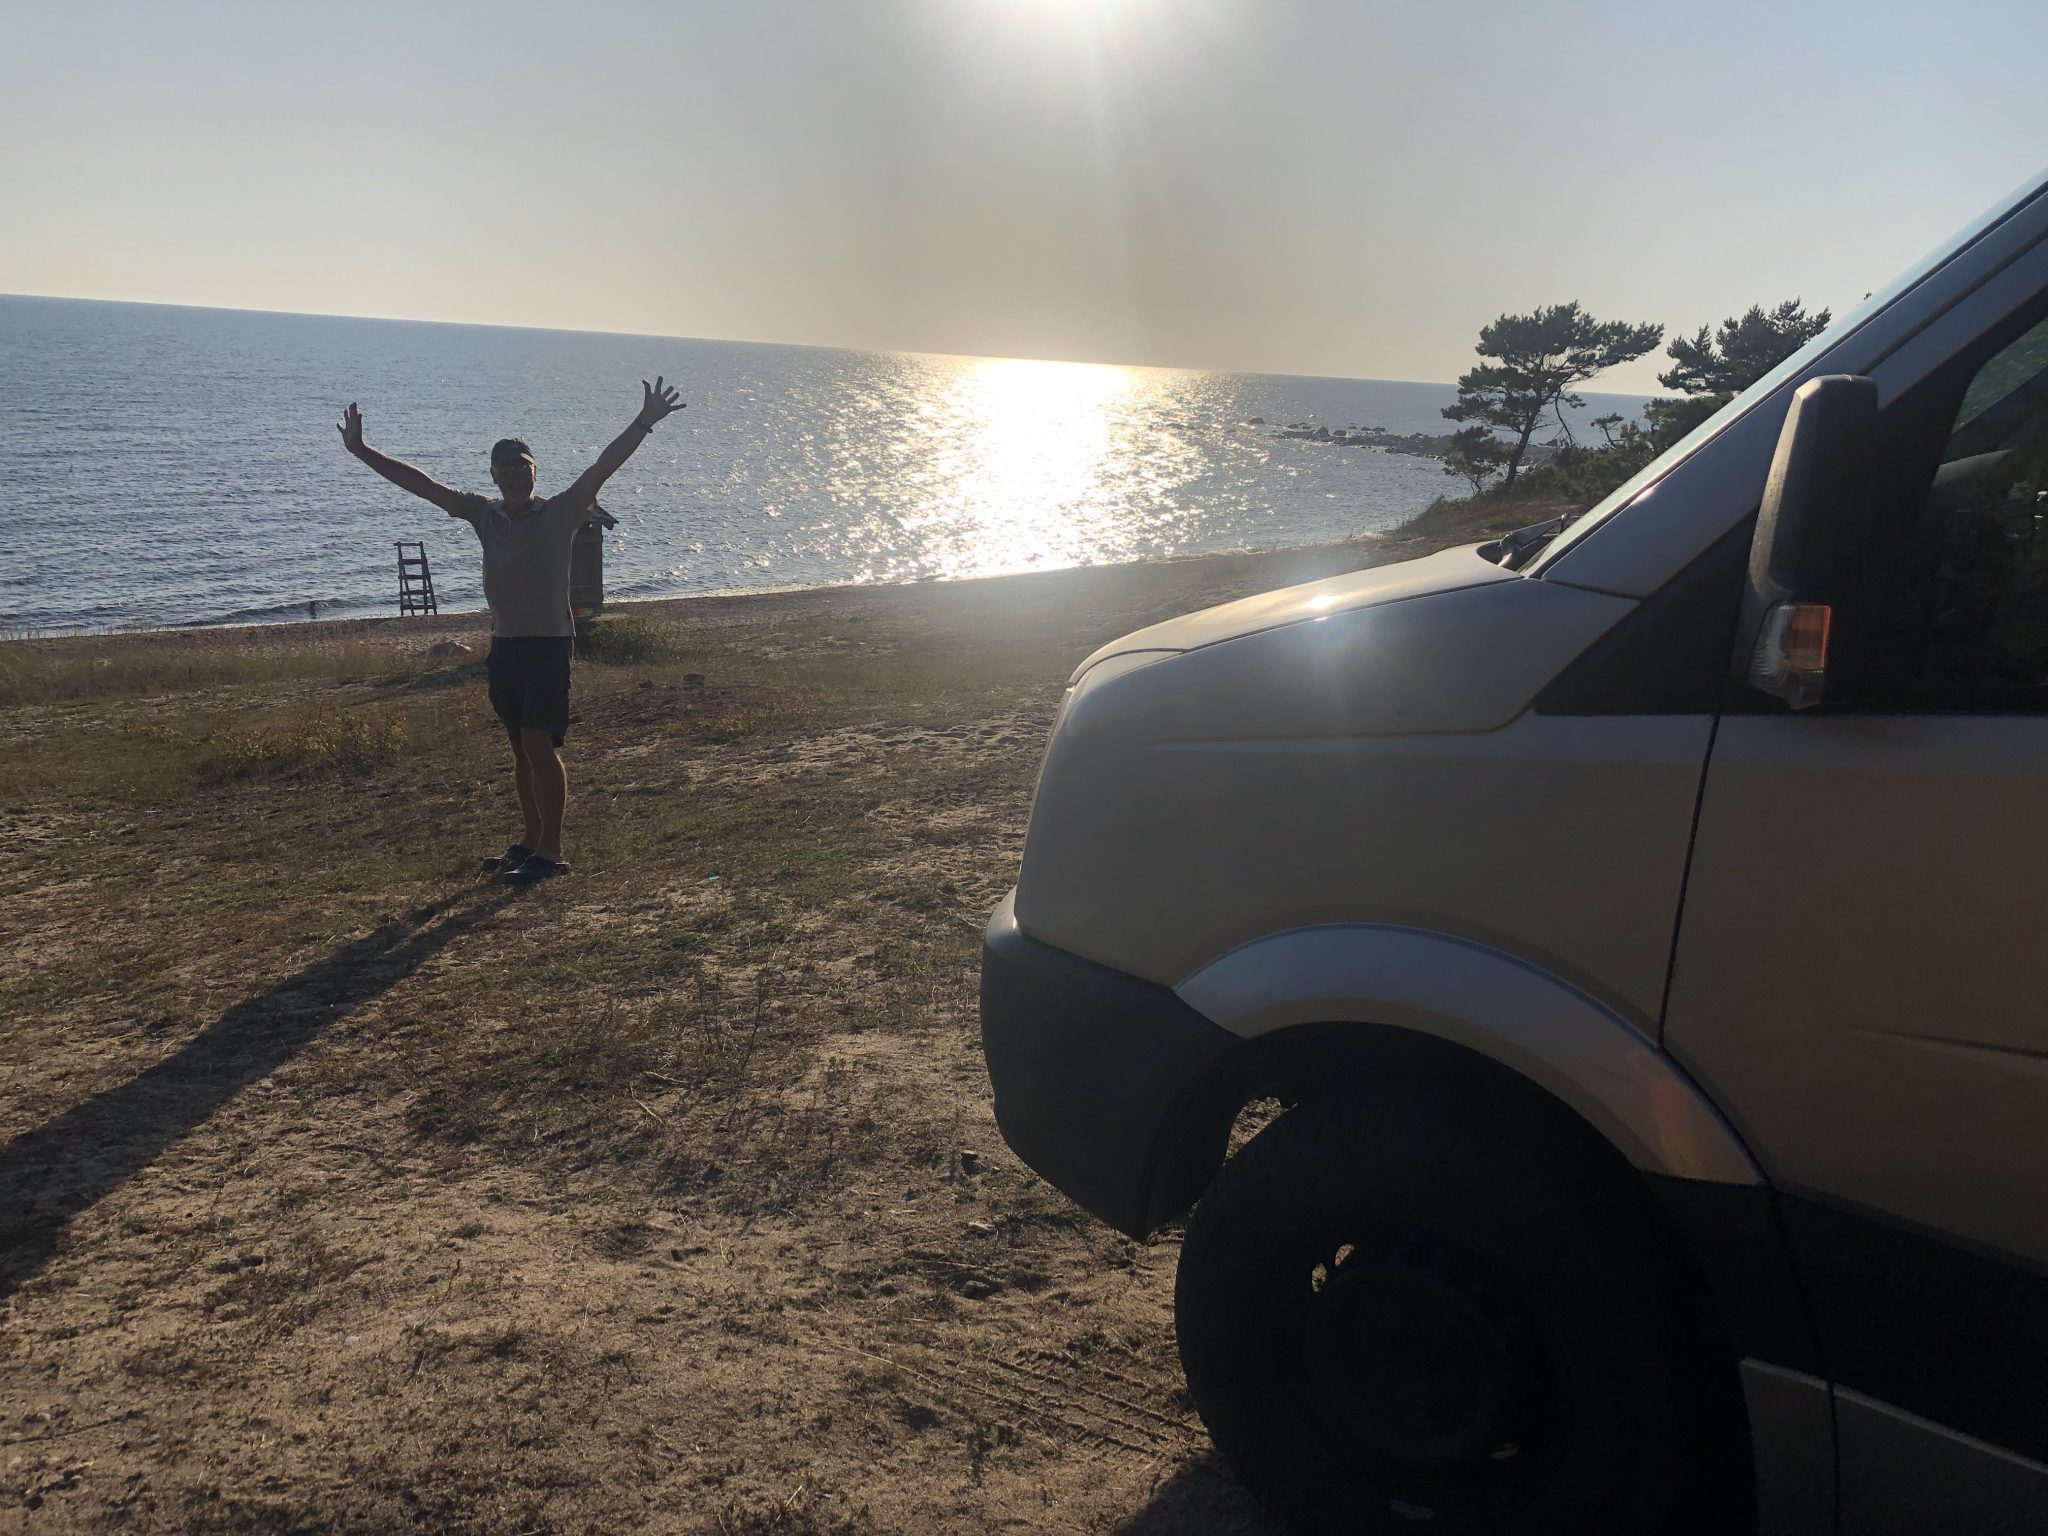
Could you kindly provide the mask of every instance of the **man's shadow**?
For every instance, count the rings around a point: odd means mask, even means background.
[[[273,1072],[324,1030],[350,1016],[494,912],[512,893],[496,889],[480,899],[465,891],[423,906],[228,1010],[175,1053],[143,1072],[0,1147],[0,1300],[12,1293],[51,1261],[70,1222],[155,1160],[170,1144],[202,1123],[236,1092]]]

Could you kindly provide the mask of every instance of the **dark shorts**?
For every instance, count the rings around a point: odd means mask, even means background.
[[[516,747],[522,729],[543,729],[549,732],[555,747],[564,744],[569,721],[570,670],[573,641],[570,637],[493,637],[487,667],[489,701]]]

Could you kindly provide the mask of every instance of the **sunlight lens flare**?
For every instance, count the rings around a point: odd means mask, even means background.
[[[1177,34],[1169,22],[1190,20],[1185,9],[1168,7],[1160,0],[999,0],[994,9],[1012,27],[1023,33],[1036,32],[1051,39],[1064,31],[1074,41],[1098,48],[1108,46],[1126,50],[1141,44],[1158,46]],[[1193,0],[1183,0],[1183,6],[1192,9]]]

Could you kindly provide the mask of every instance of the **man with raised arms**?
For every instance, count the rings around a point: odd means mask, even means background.
[[[366,444],[358,405],[350,403],[338,428],[347,451],[396,485],[470,524],[481,544],[484,592],[493,623],[488,665],[489,699],[510,740],[523,829],[519,839],[483,865],[519,887],[568,872],[561,841],[568,786],[560,754],[568,726],[571,656],[574,632],[569,599],[571,544],[577,528],[590,516],[599,490],[664,418],[683,407],[676,389],[659,376],[651,386],[643,380],[643,404],[630,424],[566,490],[546,498],[535,495],[537,461],[523,440],[506,437],[491,450],[490,474],[500,494],[493,498],[443,485],[415,466],[387,456]]]

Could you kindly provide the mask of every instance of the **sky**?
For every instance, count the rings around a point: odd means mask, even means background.
[[[1704,5],[1458,0],[669,0],[665,3],[53,3],[0,0],[0,292],[894,349],[1397,379],[1448,380],[1469,365],[1478,328],[1498,314],[1576,298],[1599,316],[1693,328],[1794,295],[1841,312],[2048,164],[2048,4],[1886,0]],[[1655,358],[1603,375],[1601,390],[1654,390]]]

